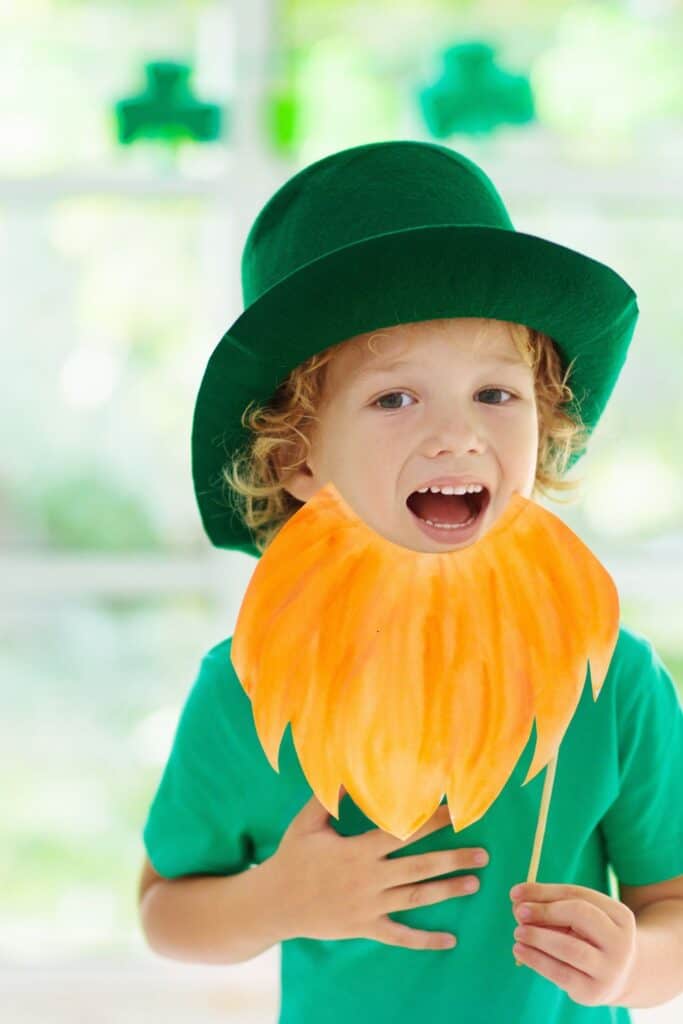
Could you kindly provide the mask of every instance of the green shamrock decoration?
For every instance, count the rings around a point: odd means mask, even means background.
[[[118,139],[121,144],[130,144],[139,138],[159,139],[174,148],[186,140],[207,142],[217,140],[221,133],[221,108],[216,104],[201,102],[195,98],[189,87],[191,68],[185,64],[169,61],[156,61],[145,64],[146,88],[139,95],[117,101],[115,105],[118,130]]]
[[[467,134],[488,134],[504,123],[520,124],[534,120],[535,115],[532,92],[529,80],[521,75],[514,75],[497,66],[494,59],[495,49],[486,42],[474,41],[446,48],[442,56],[444,67],[443,76],[432,85],[417,91],[418,102],[429,131],[435,138],[444,138],[456,132]]]

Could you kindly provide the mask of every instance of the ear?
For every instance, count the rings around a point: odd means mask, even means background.
[[[292,473],[283,484],[285,490],[301,502],[307,502],[318,491],[320,486],[309,468],[307,466]]]
[[[307,462],[293,471],[282,471],[283,458],[281,450],[274,457],[278,472],[283,487],[291,496],[304,503],[315,494],[320,486]]]

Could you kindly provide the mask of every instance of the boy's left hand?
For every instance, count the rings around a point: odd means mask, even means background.
[[[636,919],[632,910],[623,903],[599,891],[578,885],[564,884],[521,883],[519,896],[513,896],[513,913],[519,924],[514,933],[517,945],[512,948],[515,958],[565,990],[572,1000],[581,1005],[591,1006],[615,1004],[627,986],[636,956]],[[519,912],[522,905],[529,905],[532,912],[528,921],[522,919]]]

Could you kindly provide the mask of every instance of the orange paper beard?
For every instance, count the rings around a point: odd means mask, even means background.
[[[482,817],[503,789],[527,743],[536,717],[537,745],[524,785],[555,756],[583,691],[589,661],[593,699],[597,700],[619,635],[619,598],[611,576],[588,548],[559,518],[516,492],[490,530],[471,545],[443,552],[420,552],[392,543],[367,525],[328,482],[285,523],[258,562],[241,605],[232,639],[231,658],[238,678],[250,698],[257,735],[272,767],[278,772],[278,751],[288,721],[301,767],[315,795],[336,818],[341,784],[366,816],[386,832],[404,841],[432,817],[445,791],[454,829],[462,830]]]

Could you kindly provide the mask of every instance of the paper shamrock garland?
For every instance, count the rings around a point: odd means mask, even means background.
[[[473,544],[440,552],[413,551],[383,538],[359,517],[331,483],[326,484],[284,524],[258,562],[239,610],[231,647],[232,666],[251,701],[256,731],[265,753],[276,772],[280,742],[289,721],[302,770],[318,799],[336,818],[341,784],[370,821],[403,841],[430,819],[446,792],[454,830],[462,830],[484,815],[506,784],[536,724],[536,748],[524,785],[549,763],[534,854],[537,865],[557,753],[581,696],[589,663],[593,699],[597,700],[618,638],[619,598],[610,574],[571,529],[542,506],[515,493],[495,524]]]

